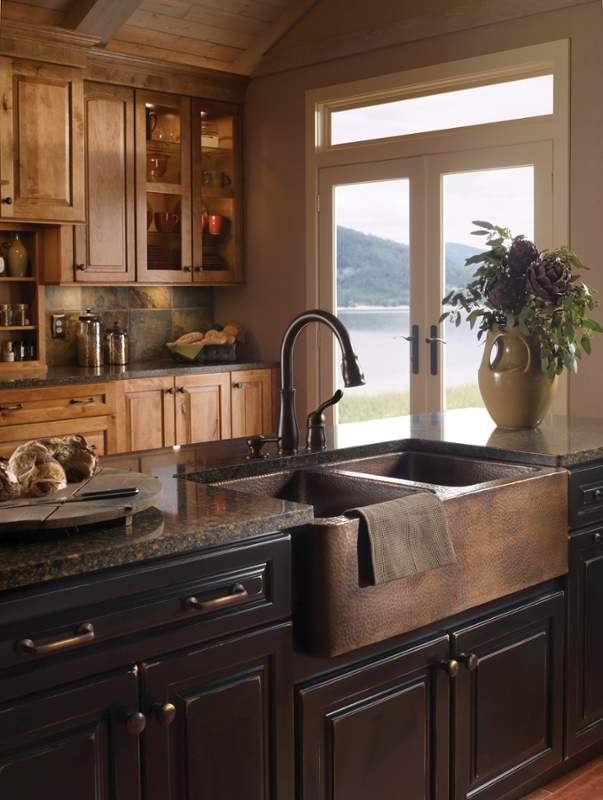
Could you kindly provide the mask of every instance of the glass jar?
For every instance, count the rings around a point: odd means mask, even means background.
[[[8,327],[12,325],[13,315],[13,307],[9,304],[3,303],[5,304],[0,304],[0,327]]]
[[[13,325],[24,326],[29,326],[29,305],[25,304],[16,304],[13,308]]]
[[[7,362],[15,362],[15,357],[14,346],[12,341],[8,341],[3,343],[2,348],[2,361]]]

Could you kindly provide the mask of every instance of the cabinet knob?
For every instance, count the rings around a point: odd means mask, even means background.
[[[159,723],[164,727],[171,725],[174,721],[176,716],[176,707],[171,703],[157,703],[152,706],[153,712]]]
[[[126,722],[126,728],[129,734],[135,736],[140,736],[146,727],[146,718],[144,714],[140,712],[134,712],[127,717]]]
[[[600,544],[603,540],[603,534],[599,532],[596,532],[593,537],[595,543]]]
[[[603,499],[603,488],[598,488],[594,490],[593,494],[594,498],[598,500]]]
[[[13,198],[9,196],[4,198],[3,198],[2,202],[7,205],[12,205],[13,203]]]
[[[178,388],[178,392],[182,394],[188,393],[186,392],[188,391],[187,388],[185,386],[181,386]]]
[[[191,266],[186,266],[182,268],[184,272],[190,273],[193,271]]]
[[[87,268],[85,264],[83,263],[81,263],[76,265],[76,270],[81,271],[86,271]]]
[[[166,394],[168,394],[174,396],[176,393],[176,389],[173,387],[170,388],[166,390]]]
[[[202,266],[198,266],[194,268],[195,272],[199,272],[199,273],[204,271],[204,267]]]
[[[236,382],[234,383],[232,388],[237,389],[241,389],[243,388],[243,384],[240,382]]]
[[[442,668],[445,670],[449,677],[454,678],[456,677],[459,671],[459,663],[456,659],[452,659],[448,661],[441,664]]]
[[[467,670],[471,672],[476,670],[479,664],[479,660],[477,655],[473,653],[461,653],[457,659],[465,666]]]

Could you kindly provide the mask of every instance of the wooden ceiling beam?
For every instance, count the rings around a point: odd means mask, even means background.
[[[66,13],[64,26],[72,30],[97,36],[102,43],[107,43],[127,21],[142,3],[144,0],[72,0],[71,4]]]

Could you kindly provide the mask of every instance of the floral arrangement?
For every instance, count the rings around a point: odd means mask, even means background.
[[[470,257],[465,262],[467,266],[477,265],[472,279],[464,289],[451,291],[442,301],[448,308],[439,321],[448,319],[459,326],[464,314],[472,329],[477,327],[478,340],[488,331],[495,332],[516,327],[525,335],[531,337],[539,350],[542,371],[550,375],[561,374],[565,368],[575,371],[583,353],[591,354],[591,334],[603,332],[603,327],[588,315],[598,304],[580,276],[580,271],[586,269],[577,256],[566,248],[539,251],[534,243],[521,236],[512,237],[510,230],[484,221],[473,221],[476,229],[472,234],[485,237],[488,250]]]

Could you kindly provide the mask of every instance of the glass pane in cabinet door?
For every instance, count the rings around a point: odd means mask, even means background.
[[[201,194],[202,200],[201,215],[203,266],[207,270],[226,270],[234,268],[236,235],[235,198],[237,187],[234,134],[234,115],[201,111]]]
[[[147,269],[152,270],[180,270],[182,265],[181,207],[181,198],[177,195],[147,192]]]
[[[147,103],[146,108],[147,177],[149,183],[176,184],[181,183],[181,122],[179,109]]]

